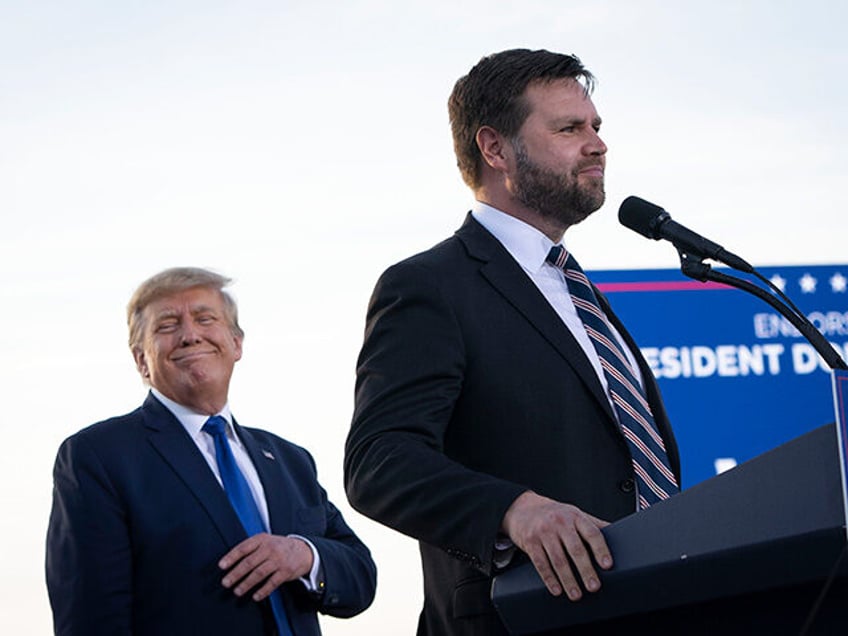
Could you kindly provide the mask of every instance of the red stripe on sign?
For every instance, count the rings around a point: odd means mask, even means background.
[[[654,282],[631,282],[609,283],[599,283],[595,285],[599,290],[605,293],[614,292],[641,292],[674,291],[732,289],[732,287],[721,283],[711,282],[702,283],[697,281],[658,281]]]

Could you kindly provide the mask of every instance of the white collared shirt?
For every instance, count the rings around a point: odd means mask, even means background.
[[[538,229],[504,212],[478,201],[472,209],[472,216],[501,243],[537,287],[578,342],[593,367],[611,406],[613,413],[617,415],[608,390],[608,384],[598,355],[588,335],[569,294],[563,270],[546,262],[546,258],[554,243]],[[645,387],[634,355],[617,330],[610,325],[615,336],[621,345],[639,381]]]
[[[151,392],[177,419],[195,443],[221,486],[224,487],[217,464],[217,459],[213,437],[201,430],[210,416],[198,413],[168,398],[151,386]],[[260,514],[265,530],[270,532],[269,512],[262,484],[255,467],[233,426],[229,404],[226,404],[218,414],[227,421],[226,434],[235,460],[249,487]],[[314,545],[306,538],[295,534],[287,536],[298,538],[307,543],[313,553],[313,565],[308,577],[299,578],[312,592],[319,589],[318,575],[320,564],[320,556]]]

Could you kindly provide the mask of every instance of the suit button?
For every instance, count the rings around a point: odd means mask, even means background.
[[[633,492],[635,488],[635,484],[633,479],[628,478],[619,482],[619,489],[623,492],[628,494]]]

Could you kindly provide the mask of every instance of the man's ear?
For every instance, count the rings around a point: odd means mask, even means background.
[[[509,166],[509,158],[511,151],[511,144],[504,138],[502,134],[489,126],[481,126],[478,130],[475,137],[476,142],[485,163],[494,170],[500,172],[504,172],[508,170]]]
[[[148,366],[144,354],[142,347],[133,347],[132,352],[138,371],[145,380],[149,380],[150,375]]]
[[[243,336],[234,335],[234,360],[238,361],[241,359],[243,351],[242,345],[243,343]]]

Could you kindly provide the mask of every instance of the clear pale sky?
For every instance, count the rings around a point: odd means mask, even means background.
[[[354,372],[368,298],[379,273],[391,263],[440,241],[458,227],[472,201],[455,168],[445,103],[454,82],[485,54],[516,46],[576,53],[600,80],[594,96],[609,149],[606,206],[565,238],[586,269],[678,266],[673,248],[646,240],[617,225],[617,206],[631,193],[662,204],[677,219],[757,265],[846,263],[845,165],[848,153],[846,82],[848,8],[836,1],[525,0],[521,2],[352,0],[344,2],[258,1],[2,1],[0,5],[0,290],[3,298],[0,445],[0,534],[4,551],[0,596],[0,634],[49,634],[51,621],[43,575],[44,538],[50,504],[52,463],[60,440],[87,424],[134,409],[146,394],[127,350],[124,307],[137,283],[163,268],[176,265],[208,266],[233,277],[247,339],[229,397],[240,423],[266,428],[312,450],[323,485],[372,549],[379,568],[378,596],[370,611],[351,621],[323,620],[325,634],[413,634],[422,594],[416,543],[349,510],[342,488],[341,457],[352,408]]]

